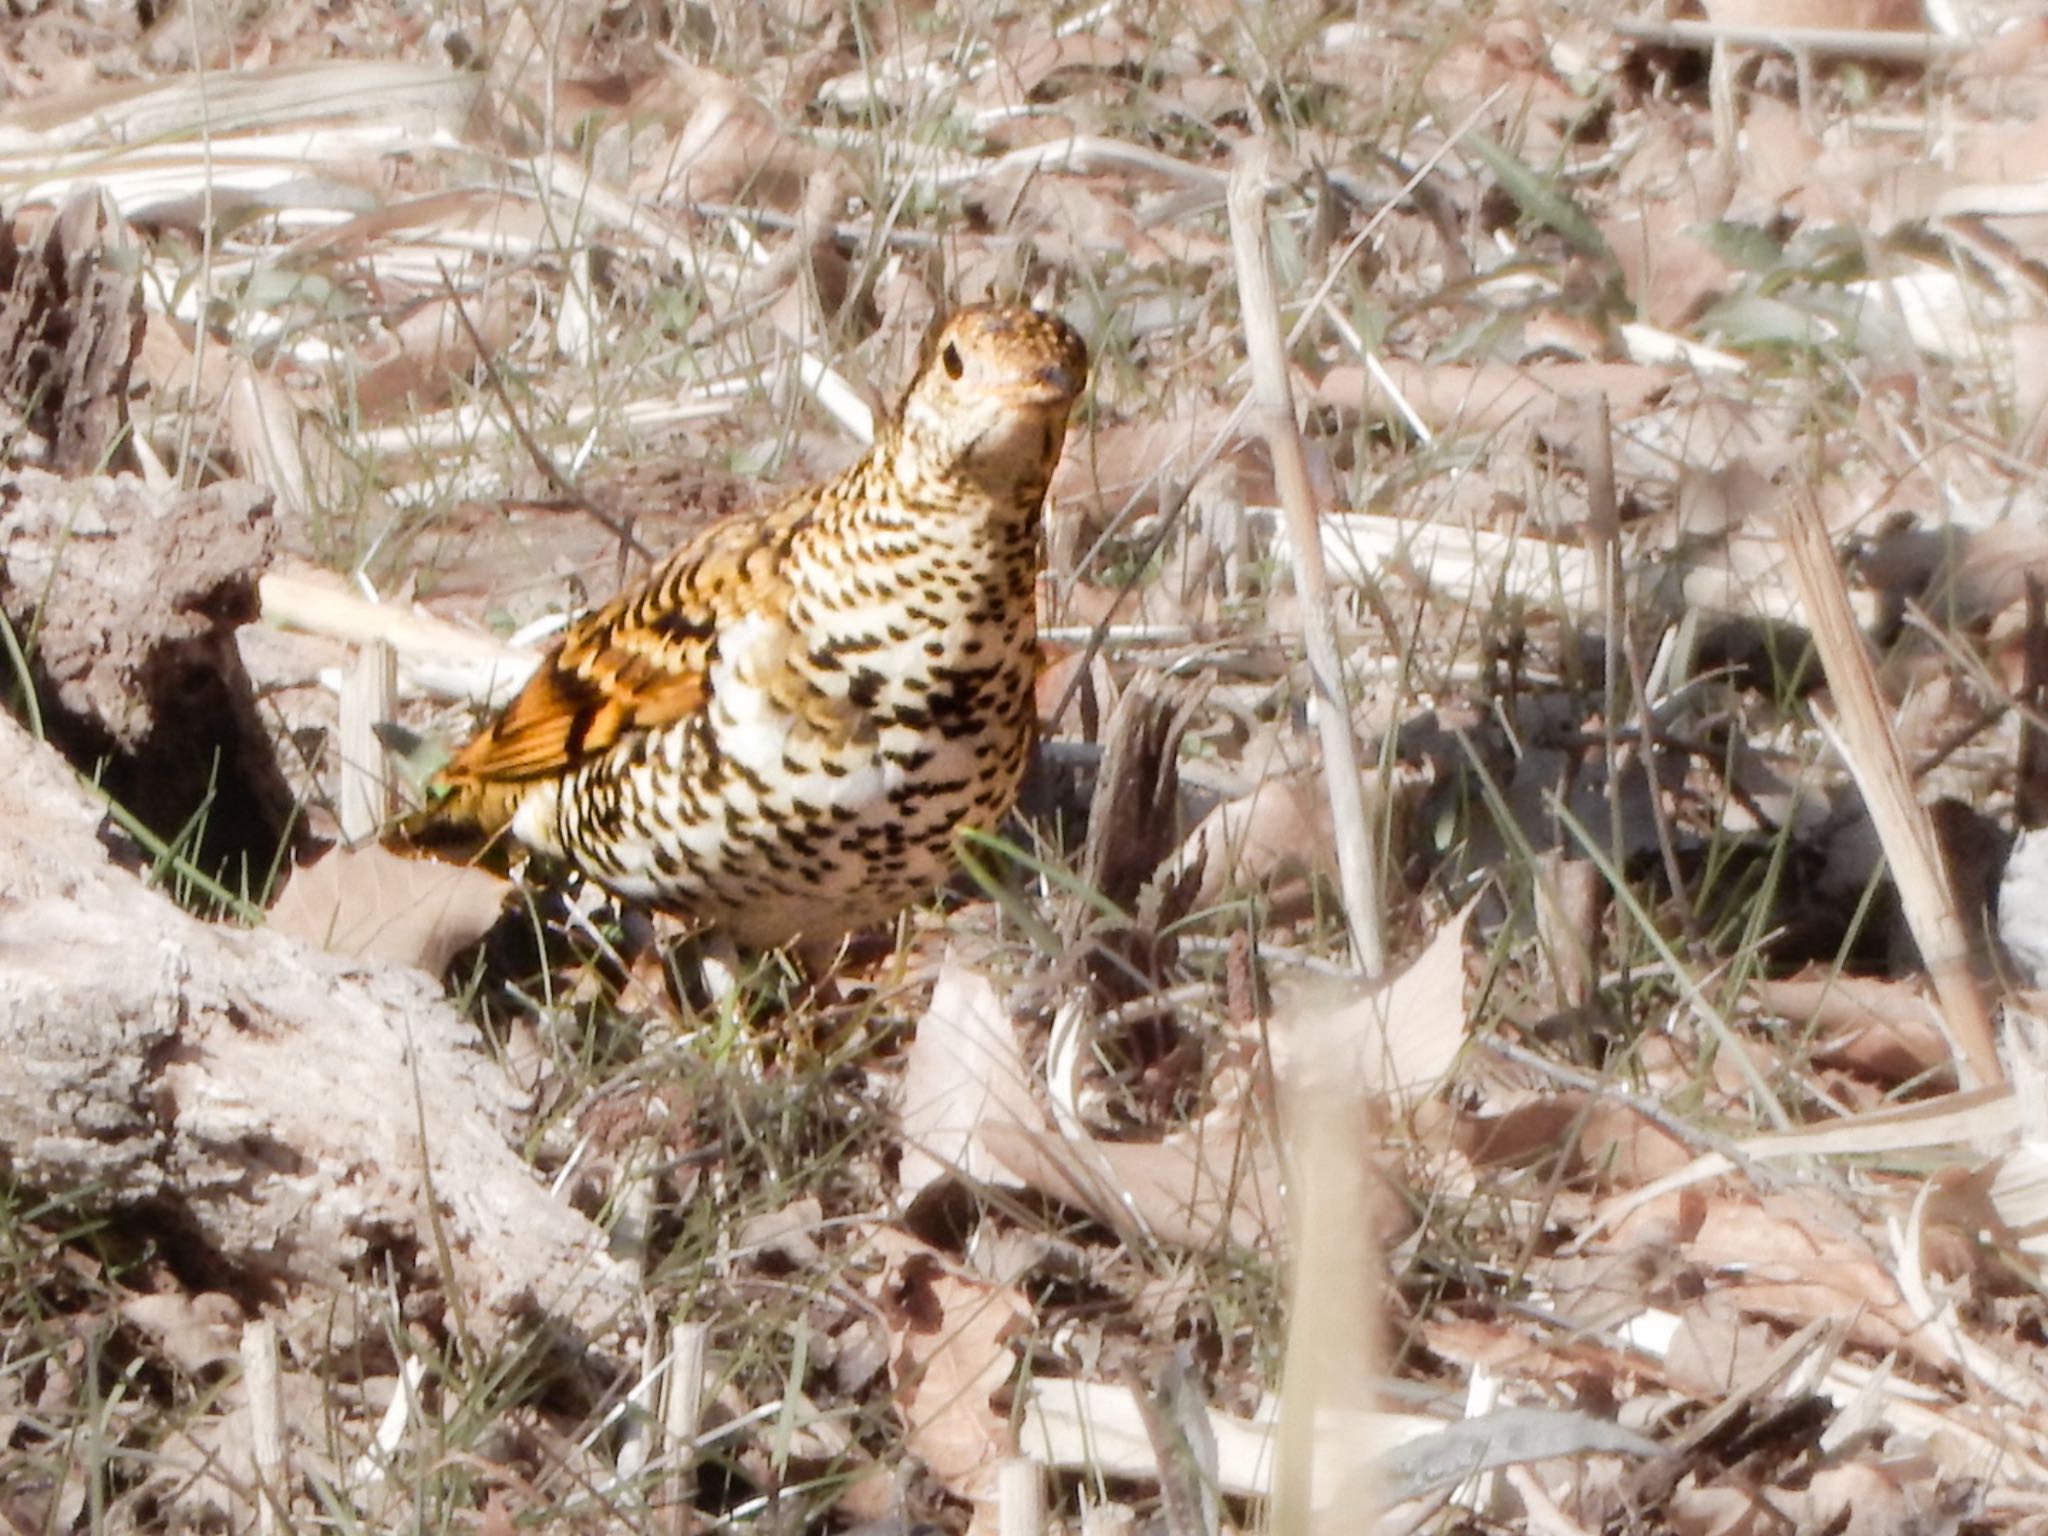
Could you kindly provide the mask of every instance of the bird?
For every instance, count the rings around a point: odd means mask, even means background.
[[[402,840],[425,850],[512,840],[565,862],[616,895],[760,948],[827,943],[887,921],[943,884],[955,869],[959,834],[993,829],[1011,809],[1035,736],[1036,596],[1044,500],[1089,366],[1086,344],[1064,320],[1019,304],[987,303],[956,309],[936,331],[896,412],[880,424],[870,452],[836,476],[713,524],[661,562],[642,582],[572,624],[511,703],[433,777],[428,803],[401,824]]]

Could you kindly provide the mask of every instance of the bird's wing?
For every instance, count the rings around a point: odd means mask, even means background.
[[[707,705],[710,666],[719,633],[742,616],[777,612],[787,600],[784,560],[790,532],[808,511],[807,498],[797,497],[764,515],[744,516],[718,523],[656,569],[645,583],[577,622],[493,725],[461,750],[437,776],[444,785],[455,789],[498,781],[530,781],[562,775],[628,737],[682,720]]]

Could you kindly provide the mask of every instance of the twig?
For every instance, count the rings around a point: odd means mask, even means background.
[[[1254,140],[1233,170],[1228,193],[1229,216],[1252,376],[1252,413],[1268,446],[1291,544],[1305,648],[1335,830],[1339,880],[1355,958],[1365,976],[1379,976],[1385,967],[1384,927],[1377,882],[1377,854],[1365,807],[1348,702],[1336,640],[1332,596],[1324,563],[1317,507],[1295,421],[1278,305],[1272,282],[1265,214],[1270,148]]]
[[[1626,669],[1639,726],[1638,757],[1644,777],[1646,798],[1666,877],[1689,942],[1697,952],[1700,936],[1658,776],[1662,742],[1640,652],[1630,622],[1629,599],[1622,566],[1621,529],[1613,463],[1611,414],[1607,395],[1597,392],[1585,397],[1587,428],[1588,542],[1601,574],[1605,648],[1606,729],[1614,859],[1618,868],[1625,866],[1624,807],[1621,778],[1623,735],[1620,669]],[[1630,991],[1624,973],[1623,996]]]
[[[1642,42],[1682,47],[1709,48],[1719,45],[1776,50],[1797,55],[1847,57],[1897,63],[1929,63],[1968,50],[1967,41],[1929,32],[1880,31],[1871,29],[1725,25],[1706,21],[1629,19],[1613,23],[1619,35]]]

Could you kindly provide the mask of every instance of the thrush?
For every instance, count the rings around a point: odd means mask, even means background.
[[[433,801],[404,828],[414,843],[472,842],[508,833],[527,847],[560,857],[618,895],[723,928],[744,945],[820,942],[888,919],[950,876],[961,831],[993,828],[1012,806],[1034,731],[1035,601],[1043,501],[1088,364],[1084,343],[1064,322],[1020,306],[982,305],[956,311],[934,337],[916,377],[866,456],[835,477],[714,525],[661,563],[643,583],[573,624],[517,697],[437,775]]]

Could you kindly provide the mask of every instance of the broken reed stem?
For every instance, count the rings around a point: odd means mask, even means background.
[[[387,641],[373,640],[360,648],[344,678],[339,701],[340,779],[337,796],[338,818],[344,843],[355,848],[376,838],[394,810],[390,773],[376,727],[396,717],[396,651]]]
[[[670,1359],[662,1410],[662,1448],[665,1471],[661,1497],[671,1529],[678,1536],[690,1536],[699,1523],[692,1504],[695,1494],[695,1444],[701,1425],[708,1326],[701,1323],[679,1322],[671,1326],[669,1338]]]
[[[1282,1123],[1289,1174],[1289,1305],[1272,1480],[1270,1531],[1275,1536],[1326,1536],[1371,1529],[1379,1495],[1374,1460],[1388,1448],[1364,1434],[1379,1376],[1379,1275],[1383,1260],[1374,1230],[1371,1173],[1360,1133],[1365,1105],[1359,1095],[1315,1081],[1306,1063],[1294,1063],[1279,1081]]]
[[[1816,706],[1815,716],[1845,759],[1871,817],[1897,887],[1908,926],[1928,968],[1964,1088],[2002,1083],[2006,1077],[1996,1049],[1991,1013],[1972,966],[1972,926],[1964,920],[1931,818],[1920,803],[1862,634],[1854,620],[1842,574],[1811,488],[1801,487],[1783,508],[1781,533],[1840,721],[1836,725]]]
[[[1365,976],[1379,976],[1385,969],[1384,921],[1379,902],[1377,853],[1366,810],[1335,627],[1332,596],[1323,559],[1320,520],[1295,419],[1279,310],[1272,282],[1265,204],[1270,148],[1256,139],[1242,150],[1229,178],[1227,203],[1252,380],[1251,411],[1268,446],[1290,544],[1315,716],[1324,760],[1326,785],[1334,822],[1339,880],[1354,957]]]
[[[1011,1457],[997,1464],[995,1476],[998,1536],[1042,1536],[1045,1530],[1044,1481],[1039,1466],[1027,1457]]]
[[[1084,1506],[1080,1527],[1082,1536],[1132,1536],[1136,1526],[1136,1512],[1123,1504],[1091,1503]]]
[[[279,1506],[286,1496],[286,1474],[275,1324],[267,1318],[260,1318],[246,1326],[240,1340],[240,1353],[249,1417],[258,1536],[272,1536],[279,1528]]]

